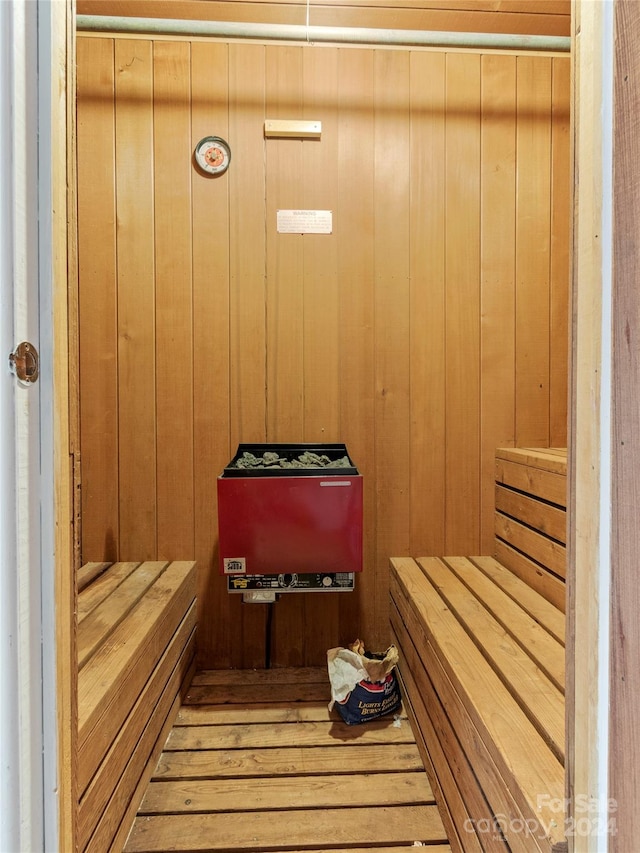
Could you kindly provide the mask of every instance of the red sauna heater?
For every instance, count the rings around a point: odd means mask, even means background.
[[[218,510],[220,573],[226,575],[228,592],[259,592],[266,597],[247,600],[274,600],[268,596],[276,592],[346,591],[354,589],[354,575],[362,570],[363,491],[362,477],[353,463],[344,444],[240,444],[235,455],[218,478]]]

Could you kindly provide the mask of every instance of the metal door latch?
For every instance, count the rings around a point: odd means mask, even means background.
[[[10,367],[20,382],[27,384],[32,384],[37,381],[39,374],[39,356],[36,348],[30,342],[21,342],[9,356]]]

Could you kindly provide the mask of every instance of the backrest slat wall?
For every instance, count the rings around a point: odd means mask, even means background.
[[[498,448],[496,452],[495,515],[495,542],[492,554],[506,567],[563,612],[566,608],[566,558],[567,448],[554,448],[547,451],[534,448]]]
[[[566,444],[569,170],[568,57],[253,44],[79,35],[78,42],[78,123],[81,413],[83,561],[197,559],[199,567],[199,654],[202,667],[261,666],[264,661],[266,612],[227,595],[217,571],[215,480],[240,441],[345,441],[365,483],[365,566],[355,594],[283,597],[274,612],[272,664],[319,665],[327,648],[364,636],[369,646],[387,645],[388,557],[393,554],[491,553],[494,533],[494,454],[496,446]],[[202,178],[191,165],[194,144],[209,133],[225,137],[233,148],[230,170],[220,178]],[[333,210],[332,235],[276,234],[275,211],[280,208]],[[322,140],[264,140],[264,118],[318,118],[323,124]]]

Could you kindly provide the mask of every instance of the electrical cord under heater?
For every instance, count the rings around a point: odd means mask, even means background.
[[[273,611],[274,603],[270,602],[267,606],[267,614],[265,630],[265,669],[271,669],[271,657],[272,635]]]

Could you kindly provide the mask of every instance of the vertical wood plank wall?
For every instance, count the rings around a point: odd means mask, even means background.
[[[266,610],[229,595],[217,573],[216,478],[240,441],[346,442],[365,482],[365,567],[354,594],[283,596],[274,608],[272,664],[320,664],[328,648],[363,636],[370,647],[387,645],[387,558],[397,554],[490,553],[493,533],[493,455],[496,445],[564,445],[566,441],[569,166],[569,59],[565,57],[298,46],[80,36],[78,40],[78,123],[82,505],[82,560],[196,559],[199,564],[199,654],[201,667],[260,666],[264,663]],[[276,234],[275,215],[277,209],[332,209],[333,235]],[[232,148],[231,166],[224,176],[206,179],[192,167],[194,143],[209,133],[226,137]],[[321,141],[263,139],[264,118],[320,119]]]

